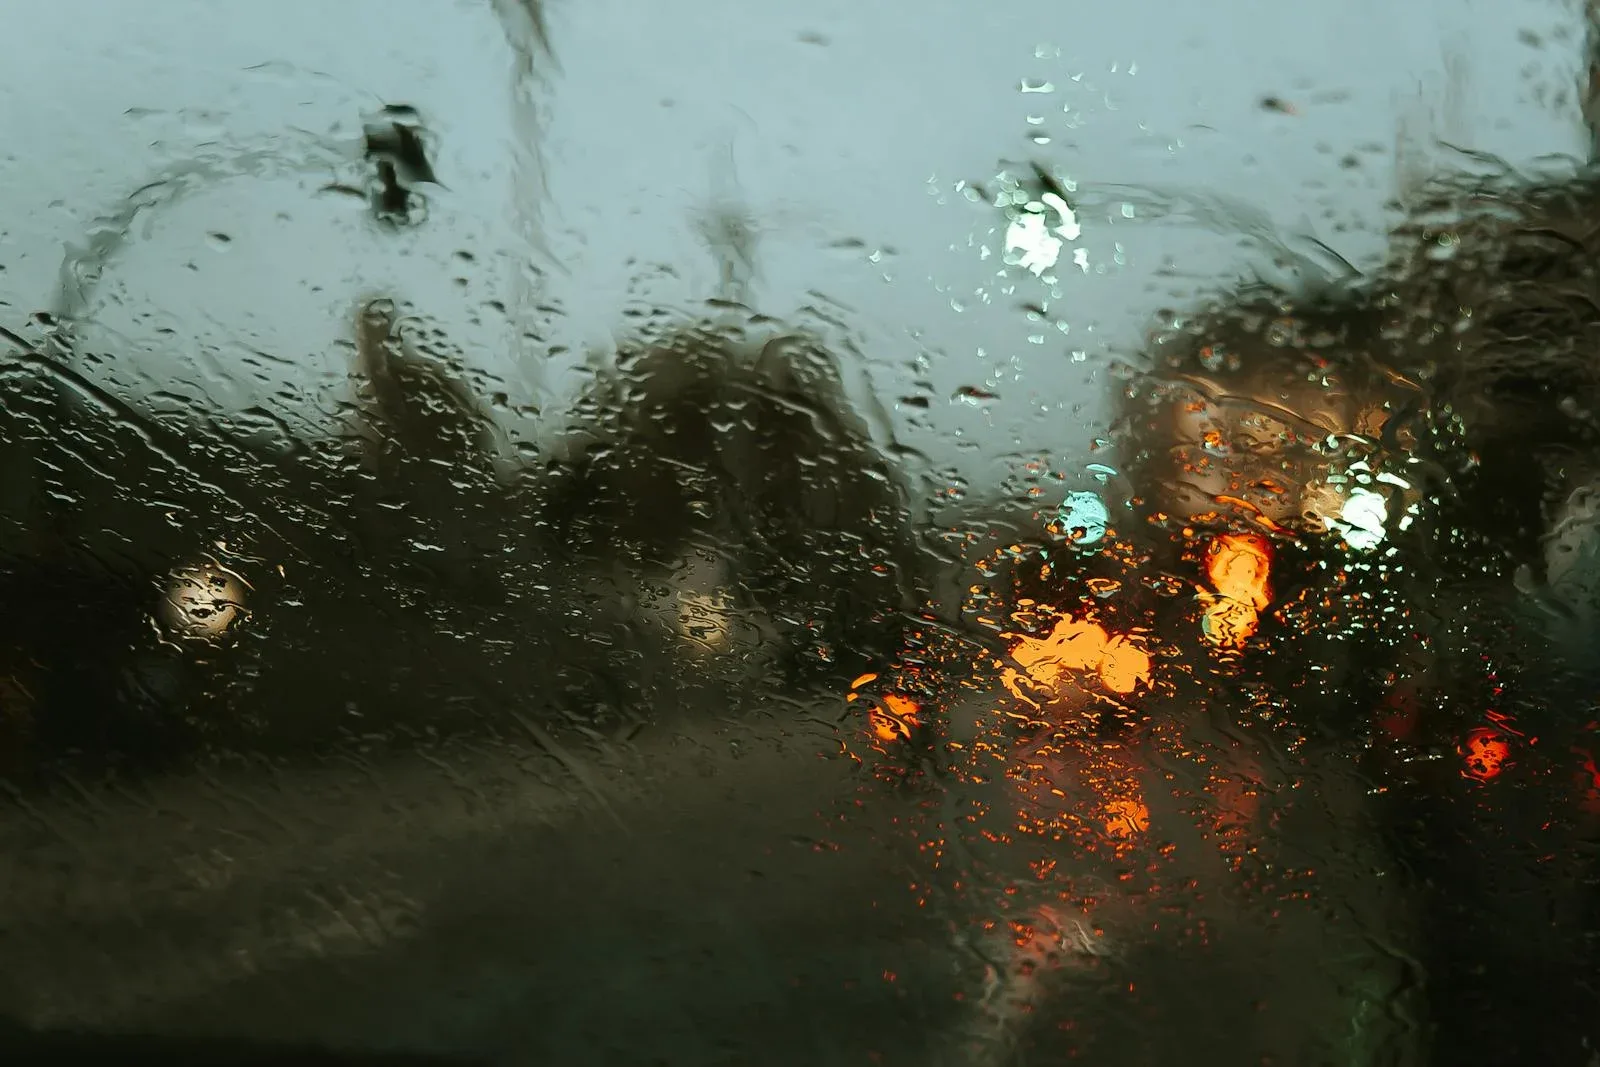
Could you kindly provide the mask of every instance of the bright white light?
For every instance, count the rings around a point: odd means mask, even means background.
[[[1024,213],[1013,218],[1006,232],[1006,259],[1040,276],[1058,262],[1064,242],[1076,240],[1081,234],[1081,228],[1072,209],[1058,195],[1045,192],[1038,201],[1031,201],[1022,208]],[[1054,211],[1062,220],[1053,228],[1049,223],[1049,211]],[[1013,260],[1013,253],[1019,251],[1021,255]]]
[[[1362,488],[1354,488],[1346,499],[1338,519],[1330,521],[1330,526],[1342,535],[1351,548],[1365,552],[1377,547],[1386,537],[1387,503],[1381,494]]]
[[[1058,511],[1056,523],[1063,528],[1074,544],[1082,546],[1092,545],[1103,539],[1107,531],[1109,516],[1108,510],[1098,495],[1090,491],[1076,491],[1068,494]]]

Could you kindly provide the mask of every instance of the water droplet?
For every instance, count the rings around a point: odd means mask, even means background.
[[[207,563],[182,569],[174,575],[165,593],[159,609],[161,620],[173,635],[209,640],[222,636],[237,618],[243,608],[245,585],[235,574],[213,564]]]
[[[1098,494],[1091,491],[1077,491],[1068,494],[1058,510],[1057,516],[1052,524],[1053,532],[1065,537],[1075,546],[1086,547],[1097,543],[1105,537],[1109,520],[1108,510]]]

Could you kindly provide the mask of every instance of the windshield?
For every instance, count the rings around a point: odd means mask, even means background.
[[[1600,1065],[1600,786],[1595,623],[1600,606],[1600,395],[1592,4],[1507,3],[1023,7],[434,0],[267,5],[11,0],[0,264],[0,839],[4,851],[0,1051],[212,1063],[406,1056],[464,1064]]]

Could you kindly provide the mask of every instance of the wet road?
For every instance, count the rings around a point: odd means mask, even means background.
[[[862,777],[818,726],[787,735],[768,725],[731,725],[596,749],[550,751],[530,737],[525,751],[458,752],[370,767],[341,763],[312,775],[239,770],[130,793],[90,791],[80,798],[8,810],[1,834],[14,863],[6,874],[0,1010],[27,1023],[470,1053],[506,1063],[862,1063],[876,1049],[890,1062],[917,1062],[953,991],[939,925],[909,892],[911,861],[889,826],[891,806],[855,803]]]
[[[1009,820],[990,787],[951,781],[938,788],[884,785],[839,751],[835,705],[774,704],[760,716],[599,744],[569,731],[559,742],[530,718],[523,742],[374,760],[337,759],[314,771],[238,766],[143,788],[101,789],[6,807],[0,847],[18,860],[5,873],[0,1013],[33,1025],[183,1037],[276,1040],[377,1051],[432,1052],[499,1064],[994,1064],[1017,1037],[1046,1055],[1074,1048],[1105,1065],[1228,1064],[1271,1053],[1310,1063],[1355,1040],[1339,1063],[1391,1062],[1363,1057],[1351,996],[1383,998],[1405,986],[1404,913],[1382,889],[1382,857],[1367,854],[1361,780],[1329,773],[1307,781],[1306,802],[1267,800],[1279,838],[1241,872],[1214,838],[1216,775],[1258,775],[1268,749],[1242,756],[1236,737],[1188,730],[1209,759],[1168,753],[1146,771],[1155,829],[1148,843],[1115,859],[1059,842],[994,844]],[[974,923],[988,916],[1038,925],[1058,884],[1099,899],[1073,927],[1091,941],[1064,943],[1038,1011],[1077,1032],[1030,1032],[1016,1013],[998,1040],[979,1007],[989,966],[1010,975],[1028,959]],[[1053,880],[1029,890],[1031,863],[1049,861]],[[944,840],[944,873],[930,862]]]

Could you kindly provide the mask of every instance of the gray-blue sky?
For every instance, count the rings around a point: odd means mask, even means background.
[[[574,384],[570,357],[547,353],[609,336],[621,302],[645,296],[676,307],[711,293],[718,275],[694,224],[696,213],[730,200],[761,222],[758,303],[781,316],[821,293],[849,310],[885,399],[908,392],[910,359],[930,353],[933,411],[898,413],[909,442],[982,478],[1014,446],[1058,449],[1069,466],[1095,431],[1107,352],[1132,346],[1150,313],[1205,279],[1224,281],[1263,255],[1229,228],[1251,212],[1281,235],[1309,231],[1358,264],[1374,257],[1396,181],[1396,134],[1438,135],[1519,163],[1581,147],[1575,108],[1537,103],[1533,88],[1568,80],[1577,67],[1577,39],[1529,48],[1517,32],[1574,28],[1572,13],[1552,0],[1280,3],[958,4],[945,0],[741,4],[731,0],[556,2],[548,12],[555,61],[540,85],[543,248],[528,248],[520,223],[510,51],[490,0],[357,0],[249,5],[221,0],[9,0],[3,17],[15,46],[0,80],[1,175],[10,207],[0,231],[0,292],[11,323],[48,302],[64,247],[135,188],[210,140],[256,150],[279,142],[286,162],[354,145],[363,111],[384,100],[418,105],[442,138],[441,191],[427,226],[403,237],[378,232],[355,201],[313,194],[332,169],[261,171],[208,183],[141,220],[97,293],[98,345],[116,353],[98,372],[133,393],[176,388],[220,405],[287,404],[308,431],[324,425],[353,301],[367,291],[394,287],[445,324],[481,368],[507,378],[512,396],[556,409]],[[958,180],[991,180],[1005,161],[1033,158],[1080,182],[1085,269],[1063,262],[1055,307],[1070,335],[1030,322],[1018,306],[1043,295],[1043,283],[1024,270],[999,275],[1003,218],[955,192]],[[1151,218],[1151,198],[1122,196],[1118,184],[1210,197],[1229,208],[1218,227]],[[1001,399],[980,409],[948,399],[961,384],[985,385]],[[525,264],[539,264],[536,298],[561,312],[532,312]],[[517,329],[537,329],[544,346],[517,346]],[[1260,108],[1265,95],[1294,105],[1292,116]],[[483,309],[504,300],[519,322]]]

